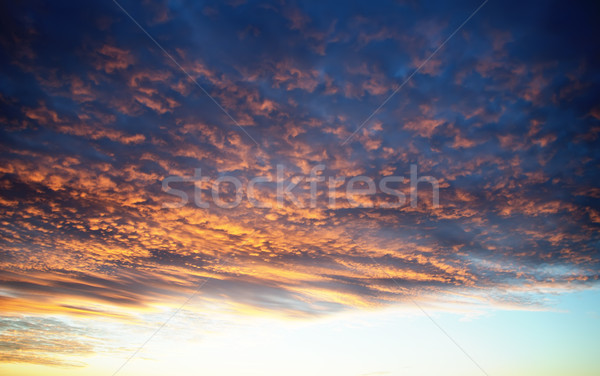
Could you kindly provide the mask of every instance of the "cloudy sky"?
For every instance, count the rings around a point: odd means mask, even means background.
[[[600,45],[600,7],[594,2],[531,1],[325,1],[321,2],[257,1],[40,1],[4,2],[0,9],[0,371],[6,375],[382,375],[598,375],[600,339]],[[359,193],[348,197],[349,181],[360,176]],[[279,180],[291,192],[281,196]]]

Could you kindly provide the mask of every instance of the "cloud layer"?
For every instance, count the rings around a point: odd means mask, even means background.
[[[56,313],[133,320],[131,313],[183,300],[206,278],[211,278],[202,294],[207,299],[226,299],[241,310],[273,311],[296,316],[312,316],[353,308],[369,308],[444,295],[526,306],[538,303],[536,294],[595,285],[599,276],[600,181],[599,176],[600,95],[597,69],[600,59],[595,5],[574,7],[551,2],[544,9],[516,2],[489,3],[434,56],[347,144],[346,139],[479,5],[469,1],[416,3],[310,5],[231,2],[121,3],[180,65],[176,66],[113,2],[87,4],[34,2],[2,4],[0,111],[0,235],[2,304],[7,315]],[[434,208],[425,186],[417,208],[356,208],[343,202],[335,208],[327,207],[326,186],[321,185],[317,208],[300,208],[290,204],[263,210],[244,203],[234,210],[188,206],[177,209],[162,208],[174,198],[162,192],[162,180],[169,175],[191,176],[198,167],[209,177],[234,176],[244,182],[256,176],[275,176],[277,163],[285,166],[286,176],[307,175],[316,164],[324,164],[328,176],[409,176],[411,163],[440,181],[440,207]],[[180,68],[189,73],[255,141],[246,135]],[[259,198],[274,203],[274,185],[260,185]],[[382,203],[390,197],[378,193],[369,199]],[[396,187],[409,196],[411,188],[406,184]],[[307,191],[298,189],[297,196],[306,200]],[[191,184],[179,186],[191,194]]]

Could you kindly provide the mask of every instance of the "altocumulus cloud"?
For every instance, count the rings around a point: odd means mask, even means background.
[[[598,175],[600,122],[598,67],[597,5],[570,6],[549,1],[541,12],[534,4],[490,2],[351,139],[345,142],[361,124],[473,10],[474,3],[433,1],[424,7],[405,1],[375,8],[367,4],[291,4],[159,2],[152,6],[123,1],[123,5],[259,144],[253,141],[111,2],[39,4],[35,2],[2,4],[0,114],[0,225],[2,302],[10,314],[55,313],[133,319],[126,311],[142,312],[189,295],[204,278],[212,278],[202,295],[205,300],[226,300],[243,310],[273,311],[295,316],[308,317],[361,307],[381,307],[412,299],[438,299],[455,292],[495,304],[528,307],[540,303],[530,292],[554,292],[595,286],[599,275],[600,180]],[[440,207],[434,207],[426,187],[419,191],[419,206],[358,208],[344,203],[331,208],[319,193],[315,208],[288,205],[258,208],[243,203],[233,210],[187,206],[173,210],[162,207],[171,198],[161,190],[161,180],[170,175],[188,176],[197,168],[212,177],[231,175],[246,183],[254,176],[276,177],[277,164],[286,165],[286,178],[309,174],[314,165],[323,164],[329,176],[407,176],[411,163],[419,166],[419,174],[437,177],[440,183]],[[85,353],[91,345],[58,346],[53,333],[70,329],[53,322],[5,319],[1,342],[24,349],[24,358],[34,346],[44,351],[18,361],[51,362],[49,354],[76,347]],[[273,200],[273,186],[259,185],[255,193],[260,200]],[[30,335],[12,345],[14,332],[44,333],[36,344]],[[378,193],[368,199],[380,204],[388,198]],[[410,186],[400,184],[396,188],[410,198]]]

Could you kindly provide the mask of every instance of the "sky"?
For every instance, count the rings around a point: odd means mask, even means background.
[[[0,372],[4,375],[352,375],[600,375],[600,85],[600,6],[597,2],[445,1],[152,1],[108,0],[84,2],[30,0],[0,4]]]

